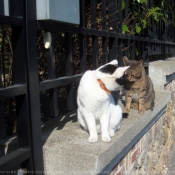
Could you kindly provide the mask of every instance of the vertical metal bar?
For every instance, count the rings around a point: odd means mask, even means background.
[[[135,59],[140,60],[141,58],[142,53],[140,53],[144,50],[141,49],[141,41],[137,40],[136,43],[136,50],[137,48],[136,52],[137,50],[137,54],[135,58]]]
[[[126,50],[125,48],[124,53],[124,55],[128,57],[129,57],[129,48],[128,48],[130,44],[129,40],[128,42],[127,40],[127,45],[125,45]],[[126,41],[125,40],[125,42],[126,42]]]
[[[2,37],[2,45],[1,49],[2,57],[2,61],[3,69],[2,67],[3,77],[3,83],[4,87],[6,87],[6,83],[5,74],[5,66],[4,53],[5,37],[5,34],[4,27],[2,27],[3,34],[2,32],[3,36]]]
[[[3,100],[1,98],[0,101],[0,138],[4,138],[6,135],[6,128],[5,125],[6,127],[5,123],[4,108]]]
[[[51,32],[51,46],[50,48],[46,50],[47,61],[48,65],[48,79],[54,79],[55,77],[55,54],[54,47],[55,49],[54,42],[54,32]],[[49,89],[49,101],[50,113],[50,117],[52,118],[58,116],[58,111],[57,94],[57,89],[55,88],[51,89]]]
[[[38,73],[37,62],[38,64],[37,57],[36,34],[37,30],[36,19],[36,1],[34,0],[24,0],[24,18],[25,40],[25,44],[26,50],[25,54],[26,60],[27,76],[27,80],[28,100],[29,116],[30,130],[31,156],[31,163],[33,174],[44,174],[43,155],[42,146],[43,146],[41,130],[41,124],[40,109],[39,88],[39,82]]]
[[[66,61],[66,76],[70,76],[73,75],[73,64],[72,51],[73,47],[72,46],[72,42],[71,33],[65,33],[65,39],[66,47],[65,45]],[[67,86],[67,96],[68,110],[72,110],[75,109],[74,96],[73,85],[71,84]]]
[[[86,39],[85,35],[81,34],[80,37],[80,69],[81,73],[84,73],[86,69]],[[81,13],[80,18],[80,27],[85,28],[85,14],[86,16],[85,9],[85,1],[80,1],[80,15]]]
[[[29,118],[28,111],[28,107],[27,109],[28,104],[28,100],[27,95],[21,95],[17,97],[16,98],[16,108],[17,118],[18,116],[17,120],[17,124],[18,138],[18,143],[19,147],[24,148],[30,148],[30,138],[29,123],[28,116]]]
[[[14,84],[25,83],[26,83],[26,75],[25,70],[26,70],[25,66],[25,62],[26,62],[24,58],[25,54],[25,50],[21,48],[24,48],[24,29],[20,27],[12,27],[12,40],[13,56],[13,69],[12,67],[13,72],[13,76]]]
[[[122,33],[122,24],[123,20],[122,15],[122,0],[118,0],[118,21],[119,19],[118,28],[118,32],[121,33]]]
[[[97,38],[98,40],[97,36],[93,35],[92,38],[92,59],[93,69],[96,69],[98,66],[98,42]],[[96,1],[92,0],[91,1],[91,21],[92,27],[90,28],[95,29],[96,29],[97,25],[96,24]]]
[[[13,65],[12,69],[13,73],[13,80],[14,84],[25,84],[26,82],[26,65],[24,43],[24,29],[20,27],[12,27],[12,38],[13,58]],[[29,127],[28,116],[29,118],[28,111],[28,105],[27,100],[28,100],[26,95],[16,96],[16,105],[17,121],[17,125],[18,137],[19,147],[25,148],[29,148],[30,147],[29,138],[30,138],[29,131]]]
[[[3,102],[3,99],[0,99],[0,138],[2,138],[6,136],[6,127],[5,127],[6,125],[5,125],[5,115],[4,115],[4,102]],[[2,84],[2,77],[1,76],[2,74],[1,74],[1,63],[3,64],[3,69],[4,69],[4,63],[1,62],[4,62],[4,46],[3,46],[4,44],[2,44],[2,48],[1,48],[1,51],[2,53],[1,54],[3,54],[1,55],[2,57],[1,56],[2,60],[0,60],[0,88],[2,88],[3,87],[3,84]],[[3,70],[3,77],[5,82],[5,78],[4,78],[5,76],[4,74],[5,71]],[[3,42],[4,42],[4,34],[3,34]],[[2,29],[3,30],[3,28]]]
[[[80,69],[81,73],[84,73],[86,70],[86,36],[84,35],[80,35]]]
[[[3,99],[0,99],[0,138],[2,138],[6,136],[5,118],[4,111],[4,104]],[[1,76],[0,77],[0,88],[2,88],[2,81]],[[0,63],[0,75],[1,75],[1,61]]]
[[[147,28],[146,30],[145,28],[143,35],[146,36],[147,36],[148,41],[144,42],[143,43],[143,51],[144,49],[143,54],[144,63],[149,63],[149,53],[150,49],[149,36],[150,38],[149,33],[149,28]],[[149,67],[149,65],[147,69],[147,74],[149,74],[149,69],[148,71]],[[150,4],[148,2],[148,4],[150,8]],[[150,19],[147,20],[150,21]],[[145,5],[146,7],[146,4]]]
[[[111,0],[107,1],[109,2],[108,7],[109,5],[108,9],[109,7],[109,28],[111,32],[115,32],[116,34],[117,30],[117,10],[116,5],[117,7],[116,1]],[[117,34],[115,38],[109,38],[109,59],[110,61],[114,59],[117,59],[118,57],[118,41]]]
[[[10,14],[10,16],[14,16],[21,17],[23,16],[23,1],[21,0],[9,0]]]
[[[102,51],[103,53],[102,58],[103,60],[102,59],[103,64],[107,63],[108,61],[107,46],[107,37],[102,37]],[[106,11],[106,0],[102,0],[102,7],[101,5],[102,11],[102,30],[105,31],[107,30],[106,25],[107,27],[106,23],[107,19],[106,21],[107,16]]]
[[[166,41],[167,39],[167,20],[165,20],[163,24],[162,37],[163,35],[163,41]],[[162,60],[164,60],[166,56],[166,44],[163,43],[162,46]]]
[[[175,44],[175,27],[173,27],[173,41]],[[173,57],[175,57],[175,46],[173,46]],[[173,12],[173,17],[172,22],[175,21],[175,12]],[[175,4],[174,0],[172,0],[172,2],[175,10]]]
[[[135,40],[133,44],[132,43],[131,52],[131,60],[135,60]]]
[[[122,33],[122,25],[123,21],[122,10],[122,0],[118,0],[118,18],[119,22],[118,27],[118,32],[121,33]],[[118,39],[118,43],[119,47],[118,52],[118,58],[119,66],[123,65],[123,60],[122,59],[123,55],[122,50],[123,44],[122,39]]]
[[[81,13],[80,18],[80,26],[84,28],[86,24],[85,21],[86,10],[85,7],[85,1],[80,1],[80,15]]]
[[[97,24],[96,21],[96,5],[97,5],[96,1],[92,0],[91,1],[91,27],[92,29],[96,29]]]
[[[66,74],[67,76],[71,76],[73,73],[73,69],[72,64],[73,66],[72,51],[72,42],[71,33],[65,33],[65,40],[66,46],[65,44],[66,51],[65,49],[66,56],[66,60],[67,58],[66,63]]]
[[[125,20],[128,19],[129,3],[129,0],[127,1],[125,1]],[[124,51],[125,56],[129,57],[129,48]],[[129,43],[127,39],[127,44],[128,42],[127,46],[124,47],[128,47],[130,43],[130,41]],[[128,33],[127,31],[126,33]],[[126,43],[126,40],[125,41]]]

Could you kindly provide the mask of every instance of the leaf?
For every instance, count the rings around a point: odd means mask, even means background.
[[[149,0],[140,0],[140,3],[146,3],[147,5],[148,1]]]
[[[161,8],[157,7],[153,8],[154,11],[163,10]]]
[[[122,0],[122,11],[125,7],[125,0]]]
[[[139,33],[141,32],[141,28],[138,24],[137,22],[136,25],[136,32]]]
[[[147,22],[144,18],[142,21],[143,25],[143,28],[146,28]]]
[[[122,31],[125,32],[130,32],[126,24],[122,24]]]
[[[135,54],[138,55],[139,53],[138,49],[135,47],[134,50],[135,50]]]

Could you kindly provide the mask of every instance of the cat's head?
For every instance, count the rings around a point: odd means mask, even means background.
[[[119,90],[124,83],[124,72],[130,67],[128,66],[122,67],[118,67],[118,61],[116,60],[114,60],[100,67],[96,70],[96,78],[101,80],[105,85],[108,90],[111,91]]]
[[[141,60],[138,61],[134,60],[129,60],[125,55],[123,58],[123,62],[125,66],[130,66],[125,72],[125,79],[130,82],[134,82],[138,80],[142,77],[142,67],[143,69],[142,64],[143,61]]]

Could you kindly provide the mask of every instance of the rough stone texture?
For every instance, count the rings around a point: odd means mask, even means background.
[[[171,99],[171,93],[168,91],[156,91],[156,103],[153,111],[148,110],[144,115],[138,114],[138,111],[132,110],[129,114],[128,118],[123,118],[121,125],[121,129],[115,133],[115,135],[110,143],[105,143],[101,141],[100,135],[97,143],[88,143],[88,133],[81,129],[77,121],[75,113],[71,113],[65,116],[51,120],[47,123],[42,126],[43,136],[43,150],[45,171],[47,175],[57,175],[61,174],[72,175],[74,174],[79,175],[93,175],[99,173],[104,169],[106,165],[110,163],[136,136],[156,115]],[[120,170],[121,174],[134,165],[135,160],[139,157],[140,153],[146,148],[148,144],[151,140],[151,136],[155,135],[153,131],[149,132],[143,137],[145,141],[140,141],[124,159],[119,162],[119,167],[116,167]],[[17,146],[17,137],[12,137],[14,138],[7,139],[6,142],[0,142],[1,153],[2,155],[9,152]],[[157,133],[159,129],[157,124],[154,128]],[[109,174],[111,172],[105,172],[105,174]]]
[[[166,170],[166,166],[165,165],[167,161],[171,148],[174,136],[173,134],[175,127],[175,116],[173,111],[173,107],[174,107],[172,102],[171,100],[168,104],[166,111],[156,122],[138,142],[127,154],[120,162],[123,162],[122,165],[119,163],[115,166],[110,174],[111,175],[157,175],[164,174]]]
[[[164,85],[170,82],[168,80],[168,75],[170,78],[170,75],[172,80],[173,78],[174,80],[175,76],[173,73],[175,72],[175,61],[169,60],[164,61],[160,60],[161,61],[157,61],[150,63],[149,68],[149,72],[150,78],[151,78],[155,89],[163,90],[164,89]]]
[[[88,139],[88,133],[82,130],[79,126],[75,119],[75,116],[63,116],[62,118],[51,121],[44,126],[43,127],[43,132],[44,148],[43,146],[44,154],[45,170],[53,175],[60,174],[65,174],[70,175],[74,174],[79,175],[89,175],[93,174],[100,173],[106,165],[112,161],[114,157],[120,153],[133,139],[156,115],[171,99],[171,93],[167,91],[156,91],[156,104],[154,110],[152,111],[149,110],[143,115],[138,114],[138,111],[132,110],[131,111],[128,118],[124,119],[121,124],[121,130],[117,131],[114,137],[110,143],[105,143],[101,141],[100,135],[97,143],[89,143],[87,139]],[[132,153],[132,162],[139,156],[140,150],[135,149]],[[126,169],[120,163],[121,168],[120,169],[123,173]]]
[[[166,90],[171,91],[171,100],[168,104],[165,114],[160,117],[155,123],[131,150],[127,154],[121,161],[124,161],[121,168],[118,163],[114,168],[110,175],[118,175],[122,174],[131,175],[155,175],[166,174],[170,175],[175,173],[174,162],[175,156],[169,154],[175,153],[171,149],[172,145],[175,140],[174,134],[175,132],[175,79],[168,82],[163,82],[163,86]],[[170,63],[164,64],[166,62],[161,62],[163,68],[158,67],[161,71],[165,70],[164,74],[165,76],[169,74],[166,67]],[[168,60],[171,61],[175,61],[175,57]],[[133,150],[135,150],[134,154],[133,154]],[[134,155],[134,161],[132,156]],[[159,63],[155,65],[160,65]],[[170,73],[174,74],[173,72]],[[175,149],[175,143],[174,146]]]
[[[154,77],[153,83],[159,83],[156,87],[156,103],[153,111],[148,110],[144,115],[137,114],[139,111],[131,110],[128,117],[123,119],[121,125],[121,129],[117,131],[114,137],[110,143],[105,143],[101,141],[100,135],[97,143],[88,143],[88,133],[82,130],[79,126],[76,119],[76,112],[52,120],[42,126],[43,136],[43,147],[45,174],[50,175],[57,175],[61,174],[72,175],[74,174],[79,175],[93,175],[101,172],[105,166],[111,162],[135,137],[158,113],[164,106],[168,104],[168,106],[165,114],[163,114],[130,151],[125,155],[123,159],[115,163],[117,164],[111,172],[106,172],[106,174],[133,175],[154,175],[163,173],[166,169],[165,165],[172,143],[173,133],[175,133],[175,111],[174,113],[175,105],[174,98],[175,80],[168,82],[166,77],[173,75],[175,68],[175,61],[170,60],[166,61],[158,61],[158,63],[151,63],[150,68],[150,72],[154,73],[153,79]],[[0,140],[0,156],[4,155],[17,147],[17,139],[14,137],[2,142]],[[161,89],[165,89],[169,91],[161,90],[157,90],[157,88]],[[159,81],[162,83],[160,87]]]
[[[173,141],[173,147],[172,145],[171,151],[168,157],[168,162],[167,160],[166,164],[163,174],[170,175],[174,175],[175,173],[175,163],[174,165],[175,159],[175,137]]]

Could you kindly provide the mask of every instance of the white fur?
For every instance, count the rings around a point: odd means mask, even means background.
[[[117,68],[116,70],[112,75],[100,72],[99,69],[103,67],[102,65],[101,67],[96,70],[92,71],[90,70],[85,72],[85,73],[81,79],[78,90],[77,100],[78,106],[78,120],[80,124],[84,129],[88,131],[90,135],[88,141],[91,142],[97,142],[98,137],[97,136],[97,132],[99,133],[100,132],[102,136],[102,141],[106,142],[110,142],[112,137],[114,136],[114,132],[118,129],[120,128],[120,124],[122,117],[122,110],[118,103],[117,105],[112,95],[111,94],[109,95],[102,89],[97,81],[97,79],[99,79],[104,83],[106,87],[109,91],[113,91],[119,89],[120,86],[115,82],[116,78],[120,78],[124,73],[124,71],[129,67]],[[109,64],[118,64],[117,60],[113,60],[112,62],[108,63]]]

